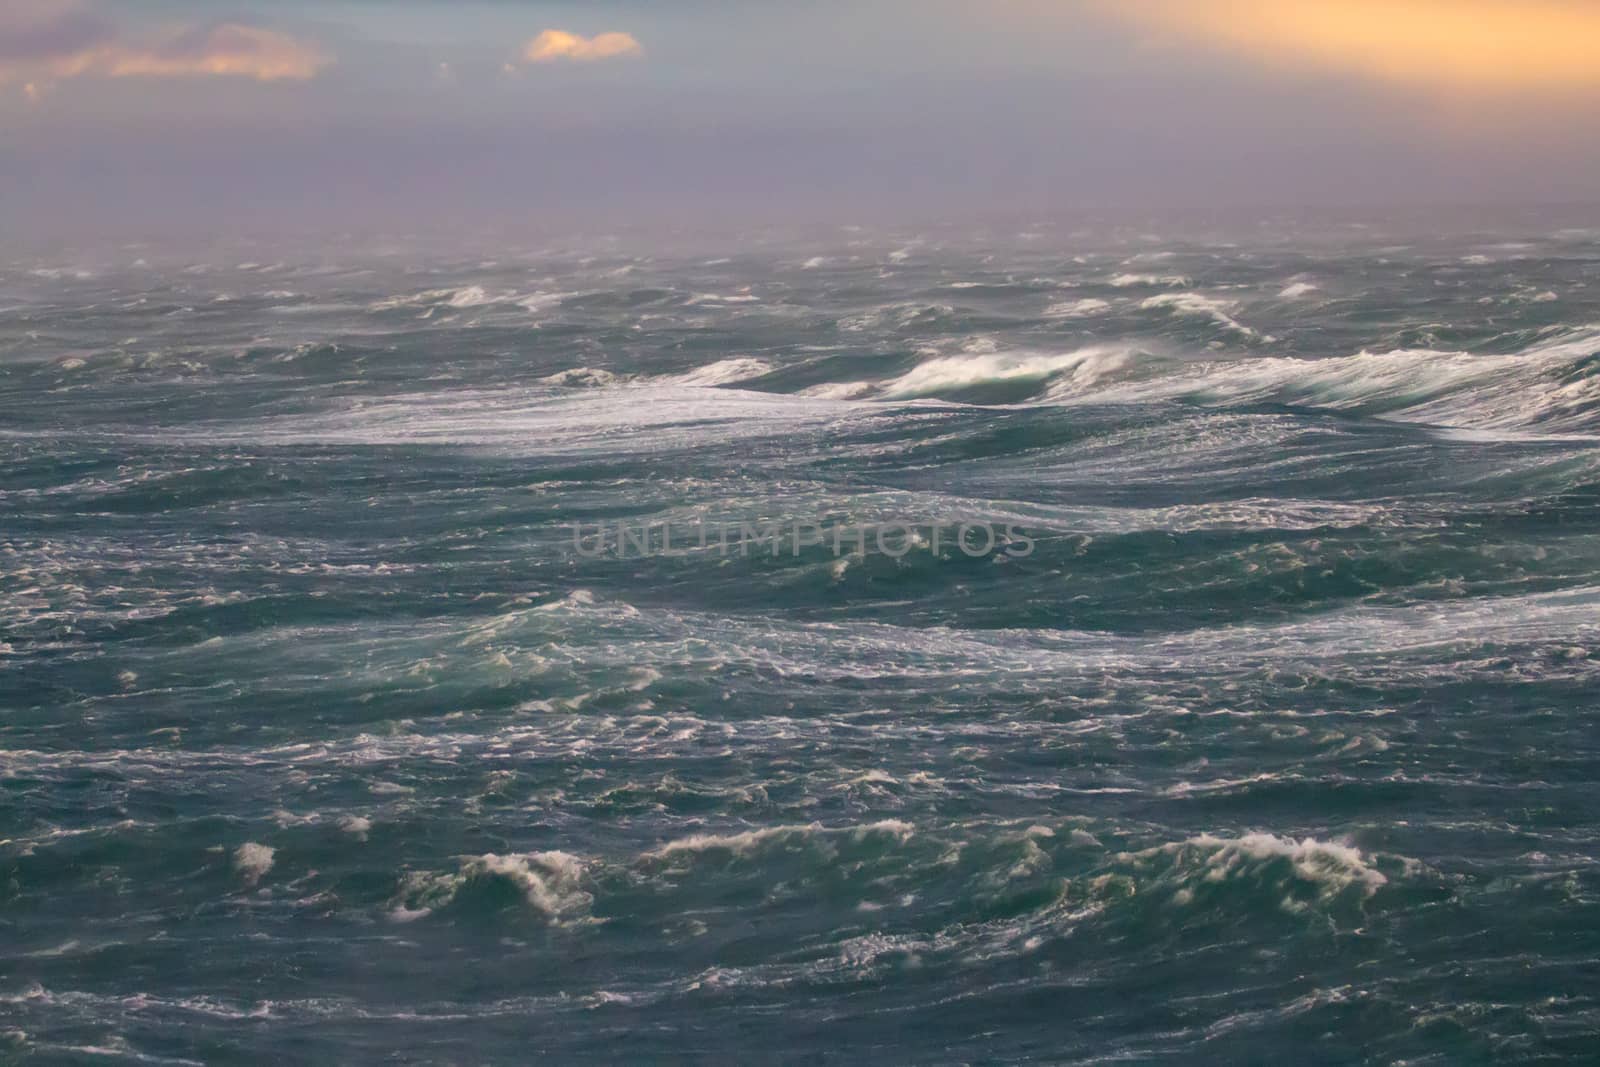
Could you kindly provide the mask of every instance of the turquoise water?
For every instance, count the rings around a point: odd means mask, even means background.
[[[550,246],[462,258],[356,247],[268,257],[130,250],[9,262],[0,282],[0,1058],[53,1063],[468,1063],[554,1061],[1219,1062],[1584,1061],[1600,1030],[1600,240],[1578,231],[1417,240],[1366,231],[1169,242],[1152,235],[844,236],[686,255]],[[845,539],[781,550],[578,551],[573,529],[810,523]],[[1015,531],[1030,551],[969,554],[927,538],[881,550],[874,533],[893,522]]]

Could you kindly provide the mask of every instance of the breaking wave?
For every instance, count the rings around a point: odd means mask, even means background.
[[[464,859],[457,873],[414,873],[406,878],[390,916],[398,921],[412,921],[445,909],[464,909],[481,915],[520,905],[553,922],[579,917],[593,899],[581,886],[584,865],[574,857],[558,851],[521,855],[486,854]]]
[[[1033,401],[1057,404],[1183,402],[1207,406],[1276,405],[1327,410],[1467,431],[1581,435],[1593,432],[1600,407],[1600,330],[1588,329],[1518,354],[1486,355],[1425,349],[1406,349],[1317,359],[1292,357],[1182,358],[1123,345],[1096,345],[1061,354],[1019,351],[936,356],[889,380],[827,383],[806,390],[811,396],[876,398],[882,400],[933,398],[970,401]],[[1013,395],[993,396],[1007,388]]]

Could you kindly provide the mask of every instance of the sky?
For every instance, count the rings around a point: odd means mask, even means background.
[[[1521,205],[1600,202],[1600,4],[1589,0],[322,0],[5,0],[0,6],[0,236],[354,227],[401,231],[457,226],[527,229],[980,218],[1011,212],[1056,215],[1449,204]]]

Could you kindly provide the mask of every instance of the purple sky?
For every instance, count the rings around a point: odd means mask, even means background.
[[[354,226],[400,230],[489,225],[556,229],[641,224],[963,219],[1008,211],[1052,213],[1488,203],[1502,205],[1600,201],[1600,4],[1551,0],[637,0],[446,2],[442,0],[238,0],[6,0],[0,11],[0,234],[93,236]]]

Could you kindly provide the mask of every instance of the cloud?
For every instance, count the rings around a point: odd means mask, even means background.
[[[152,41],[130,41],[115,26],[77,3],[43,0],[7,0],[7,10],[0,14],[0,84],[15,82],[33,84],[74,77],[165,77],[230,76],[265,81],[310,79],[333,60],[315,46],[274,30],[233,22],[177,28]]]
[[[222,23],[203,28],[188,29],[152,48],[117,46],[91,63],[100,65],[108,76],[179,76],[212,75],[246,77],[261,81],[310,79],[331,60],[317,48],[280,32],[234,23]]]
[[[1570,90],[1600,87],[1600,5],[1588,0],[1093,0],[1092,8],[1155,33],[1247,55],[1264,64],[1285,69],[1313,69],[1421,88],[1475,91]]]
[[[547,29],[528,42],[523,51],[523,59],[530,63],[548,62],[561,60],[580,61],[592,61],[623,57],[635,57],[643,54],[643,48],[631,34],[618,32],[602,33],[590,38],[560,30]]]

